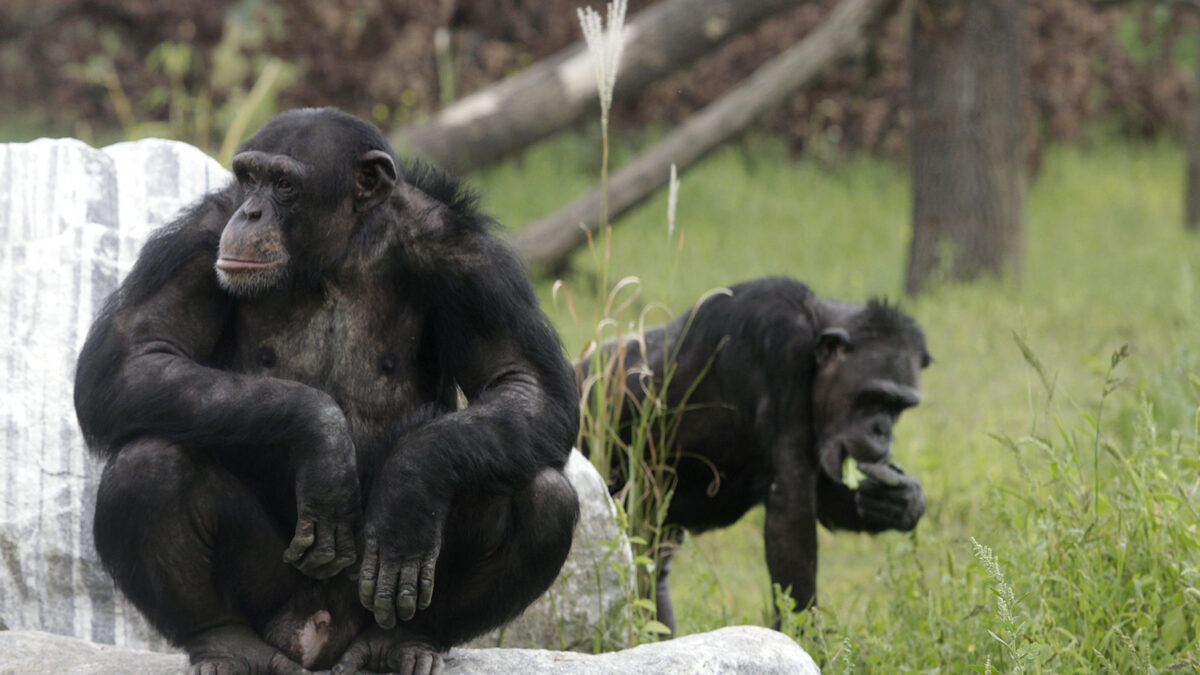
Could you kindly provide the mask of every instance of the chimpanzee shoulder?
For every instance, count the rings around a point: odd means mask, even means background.
[[[441,300],[435,312],[440,318],[468,322],[478,329],[509,324],[514,316],[528,316],[536,325],[536,332],[548,334],[534,343],[541,343],[553,332],[537,307],[537,301],[522,264],[506,242],[496,235],[499,225],[493,218],[479,210],[479,195],[456,176],[438,167],[419,160],[410,160],[403,166],[403,180],[446,208],[442,231],[432,247],[428,241],[412,242],[413,248],[420,248],[423,268],[419,283]],[[548,341],[557,346],[556,338]]]
[[[482,230],[497,225],[493,219],[479,211],[480,195],[461,179],[455,175],[430,163],[412,158],[403,164],[402,173],[405,181],[419,189],[433,199],[447,206],[458,218],[458,225]]]
[[[706,317],[705,322],[733,334],[751,335],[774,334],[781,332],[795,332],[797,319],[811,318],[814,293],[802,283],[785,277],[767,277],[737,284],[729,287],[729,295],[719,295],[701,305],[698,311]]]
[[[817,324],[814,306],[816,295],[804,284],[788,277],[774,276],[749,281],[730,286],[728,294],[718,294],[706,300],[693,310],[676,319],[672,328],[678,334],[683,334],[686,343],[714,345],[728,339],[733,347],[723,359],[733,359],[739,362],[774,363],[779,364],[790,361],[793,355],[802,354],[806,351],[803,347],[811,344]],[[785,367],[778,372],[788,372]]]

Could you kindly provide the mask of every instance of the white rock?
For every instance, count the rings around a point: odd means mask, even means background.
[[[71,404],[75,358],[95,314],[129,268],[148,233],[168,220],[179,208],[227,181],[230,174],[199,150],[183,143],[159,140],[122,143],[99,151],[77,140],[42,140],[26,144],[0,144],[0,332],[6,339],[0,353],[0,619],[11,628],[33,628],[126,646],[163,648],[167,645],[116,593],[93,548],[90,524],[101,465],[86,453]]]

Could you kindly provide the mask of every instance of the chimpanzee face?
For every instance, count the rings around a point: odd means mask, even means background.
[[[398,177],[395,161],[387,151],[375,148],[358,151],[361,130],[341,117],[322,117],[320,111],[291,111],[272,120],[245,143],[232,162],[240,201],[222,233],[215,267],[220,285],[233,295],[251,297],[283,288],[291,279],[319,276],[328,265],[344,256],[350,236],[363,218],[390,197]],[[303,125],[294,121],[305,116],[313,118]]]
[[[841,481],[843,464],[848,457],[860,463],[883,463],[890,458],[893,428],[902,411],[919,404],[919,372],[930,361],[927,353],[913,351],[898,340],[876,337],[856,344],[843,328],[831,328],[820,334],[816,350],[817,371],[812,390],[816,447],[821,468],[833,479]]]

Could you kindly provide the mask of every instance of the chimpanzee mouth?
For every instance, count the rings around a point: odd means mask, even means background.
[[[227,273],[248,272],[266,270],[277,266],[284,261],[278,260],[267,260],[269,261],[240,259],[234,258],[220,257],[216,263],[216,268],[221,271]]]
[[[875,467],[881,466],[886,467],[890,460],[890,453],[882,457],[868,461],[855,457],[844,441],[833,441],[824,446],[819,455],[820,468],[828,477],[841,484],[847,484],[847,471],[846,466],[849,460],[853,460],[857,470],[851,474],[851,482],[855,483],[865,475],[873,475]]]
[[[237,259],[220,257],[215,265],[215,269],[218,282],[224,290],[236,296],[250,298],[281,287],[287,282],[287,260],[266,261]]]

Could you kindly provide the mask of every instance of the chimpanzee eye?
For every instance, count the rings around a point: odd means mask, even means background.
[[[276,183],[276,189],[285,196],[290,195],[294,189],[293,183],[288,178],[279,178]]]

